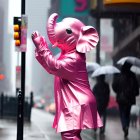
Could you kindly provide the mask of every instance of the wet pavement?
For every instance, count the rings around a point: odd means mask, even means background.
[[[24,140],[61,140],[60,134],[55,133],[55,130],[51,128],[54,116],[54,115],[51,114],[43,111],[42,110],[32,109],[31,123],[25,121],[24,126]],[[99,132],[99,130],[96,131],[96,133],[92,130],[88,130],[82,131],[81,137],[82,135],[83,140],[124,140],[123,132],[122,131],[120,121],[118,117],[109,117],[107,118],[106,131],[104,135],[100,135]],[[17,134],[17,125],[16,120],[6,119],[0,119],[0,140],[17,140],[16,136]],[[140,127],[138,124],[137,128],[130,126],[129,133],[127,140],[140,140]]]

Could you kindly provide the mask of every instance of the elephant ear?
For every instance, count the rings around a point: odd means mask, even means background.
[[[99,40],[99,37],[97,32],[96,29],[91,26],[85,26],[83,27],[82,27],[78,41],[76,47],[76,49],[78,52],[85,53],[91,50],[96,47],[97,44]]]

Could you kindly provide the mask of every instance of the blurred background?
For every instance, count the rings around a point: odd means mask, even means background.
[[[23,125],[19,128],[16,124],[20,120],[21,116],[17,112],[18,107],[21,105],[18,99],[18,91],[25,83],[25,101],[23,101],[24,109],[24,118],[32,122],[32,124],[25,124],[25,133],[24,138],[30,140],[30,139],[39,138],[43,140],[56,139],[61,139],[60,136],[55,134],[54,130],[52,130],[51,125],[55,113],[54,94],[54,76],[47,73],[36,60],[34,51],[35,47],[31,39],[31,34],[36,30],[46,38],[48,45],[54,56],[59,56],[60,50],[54,47],[53,49],[46,32],[46,24],[49,16],[54,12],[59,14],[58,22],[67,17],[73,17],[81,20],[84,24],[94,26],[98,32],[100,40],[96,48],[86,54],[87,70],[89,78],[89,82],[92,90],[97,80],[91,76],[95,70],[95,65],[98,67],[107,65],[116,67],[120,70],[120,66],[116,63],[122,58],[128,56],[132,56],[140,59],[140,4],[140,0],[26,0],[25,7],[25,15],[21,11],[22,0],[0,0],[0,74],[0,139],[4,140],[10,138],[10,140],[15,139],[17,129],[19,136],[22,131]],[[116,95],[112,89],[113,74],[106,76],[105,80],[109,83],[110,93],[110,98],[107,110],[111,117],[108,120],[106,136],[101,137],[97,135],[94,135],[93,131],[86,131],[81,135],[88,140],[106,140],[104,139],[111,140],[115,138],[121,140],[125,140],[122,136],[120,123],[118,117],[118,105],[116,101]],[[21,28],[25,31],[25,39],[27,36],[27,44],[25,44],[24,52],[21,48],[21,46],[15,45],[14,34],[14,17],[21,17],[21,15],[25,16],[26,26]],[[134,129],[131,125],[130,131],[131,129],[129,140],[139,140],[140,136],[140,113],[139,118],[138,127]],[[135,73],[140,85],[140,68],[136,67],[133,71]],[[137,96],[136,103],[140,109],[140,96]],[[4,119],[8,117],[13,118],[18,118],[17,122],[14,122],[9,119]],[[25,79],[22,79],[22,70],[25,69]],[[26,58],[22,61],[22,56],[23,52],[26,53]],[[21,67],[24,60],[25,66]],[[139,61],[139,67],[140,65],[140,60]],[[32,113],[32,119],[31,116],[31,111]],[[18,140],[23,140],[19,138]],[[33,106],[33,110],[31,110]]]
[[[40,108],[48,110],[47,105],[53,103],[53,76],[47,73],[36,60],[34,54],[34,46],[31,40],[31,36],[32,32],[38,30],[46,39],[53,54],[56,55],[61,51],[58,49],[51,48],[46,32],[46,22],[48,18],[51,14],[55,12],[59,14],[59,18],[58,21],[66,17],[74,17],[80,19],[85,25],[89,25],[94,26],[97,30],[100,37],[100,41],[97,47],[92,51],[87,54],[87,62],[96,62],[102,65],[116,65],[116,62],[121,58],[125,56],[131,56],[140,57],[140,42],[139,38],[140,34],[140,16],[139,18],[140,10],[140,1],[138,0],[127,1],[113,0],[110,1],[106,0],[54,0],[45,0],[37,1],[31,0],[26,2],[26,14],[28,18],[27,33],[27,42],[26,61],[25,96],[29,96],[32,91],[34,95],[34,101],[37,103],[33,106]],[[1,32],[0,42],[0,92],[5,95],[16,96],[16,90],[20,88],[21,78],[21,52],[16,51],[16,48],[14,44],[13,33],[13,17],[17,16],[21,16],[21,1],[17,0],[12,1],[10,0],[0,0],[0,34]],[[94,79],[89,77],[90,84],[92,89],[95,82]],[[111,83],[112,76],[107,79]],[[136,78],[140,79],[138,73]],[[114,95],[113,90],[110,95]]]

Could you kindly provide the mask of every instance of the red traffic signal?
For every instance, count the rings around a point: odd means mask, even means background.
[[[0,74],[0,80],[4,80],[5,79],[5,75],[4,74]]]

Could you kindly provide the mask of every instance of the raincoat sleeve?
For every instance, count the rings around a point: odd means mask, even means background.
[[[47,44],[44,38],[42,36],[41,38],[40,45],[38,45],[35,51],[35,54],[36,58],[38,61],[44,68],[48,73],[58,76],[65,79],[72,80],[74,79],[75,75],[75,67],[76,59],[69,57],[65,58],[62,60],[58,60],[54,57],[53,56],[49,49],[48,48]]]

